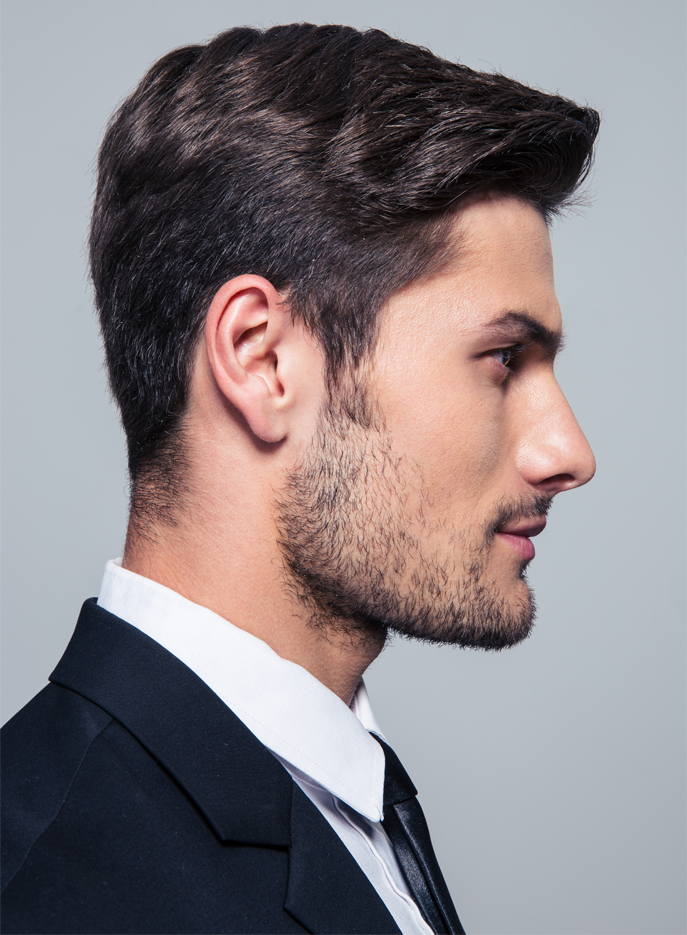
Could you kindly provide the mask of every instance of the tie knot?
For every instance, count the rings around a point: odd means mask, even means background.
[[[378,737],[373,735],[384,751],[385,757],[384,800],[385,807],[402,803],[417,796],[417,790],[392,748]]]

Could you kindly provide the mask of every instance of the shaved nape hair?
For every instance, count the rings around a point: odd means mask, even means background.
[[[379,310],[391,295],[419,277],[440,268],[449,255],[449,217],[465,197],[494,190],[519,196],[549,217],[571,202],[589,170],[600,117],[594,110],[523,85],[500,74],[478,72],[378,31],[294,23],[269,29],[233,28],[205,44],[176,49],[156,62],[110,121],[100,150],[90,242],[91,269],[113,395],[119,406],[127,439],[134,508],[142,516],[172,520],[174,499],[183,491],[184,456],[180,438],[193,358],[210,302],[223,283],[245,272],[263,276],[287,297],[293,315],[303,321],[322,345],[333,390],[343,370],[354,371],[374,346]]]

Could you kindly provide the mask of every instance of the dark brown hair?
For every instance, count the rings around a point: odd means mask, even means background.
[[[519,195],[549,216],[568,203],[589,169],[599,118],[595,111],[520,84],[501,75],[477,72],[375,30],[296,24],[267,29],[231,28],[206,44],[177,49],[157,61],[112,118],[101,147],[90,243],[91,266],[112,388],[127,435],[131,476],[168,484],[174,474],[180,418],[184,410],[192,356],[212,297],[225,281],[244,272],[262,275],[289,298],[290,307],[322,342],[333,384],[344,367],[355,368],[373,345],[379,308],[393,293],[431,268],[443,243],[441,217],[471,193],[500,189]]]

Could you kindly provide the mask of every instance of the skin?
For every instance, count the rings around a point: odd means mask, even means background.
[[[374,401],[389,457],[365,460],[372,490],[387,490],[386,503],[402,505],[404,530],[414,543],[408,562],[391,581],[398,593],[412,594],[414,574],[428,555],[450,574],[463,571],[478,548],[484,580],[503,606],[517,610],[529,604],[529,589],[521,573],[532,552],[527,534],[538,521],[523,507],[587,483],[595,473],[594,457],[556,381],[552,364],[562,316],[555,295],[550,241],[546,224],[534,208],[512,197],[496,196],[476,198],[456,212],[457,259],[450,267],[395,294],[382,311],[379,340],[365,370],[368,398]],[[303,666],[348,704],[365,669],[384,646],[384,627],[369,628],[357,639],[361,626],[312,626],[312,611],[299,588],[290,585],[278,539],[283,533],[278,509],[288,482],[312,457],[328,398],[323,354],[312,336],[289,315],[288,305],[266,280],[251,275],[234,278],[220,289],[209,308],[204,339],[198,348],[183,431],[188,460],[187,491],[176,522],[151,528],[143,538],[131,524],[123,565],[173,589],[267,642],[279,655]],[[512,509],[498,531],[486,532],[505,504]],[[374,525],[374,503],[368,504],[364,522]],[[356,438],[356,444],[377,450],[370,437]]]

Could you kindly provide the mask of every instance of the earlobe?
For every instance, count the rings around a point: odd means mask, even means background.
[[[279,294],[267,280],[253,275],[246,275],[227,281],[216,294],[209,308],[205,328],[205,337],[208,359],[217,389],[244,417],[252,432],[263,442],[275,443],[283,440],[287,433],[283,416],[285,392],[279,373],[279,354],[290,318]]]

